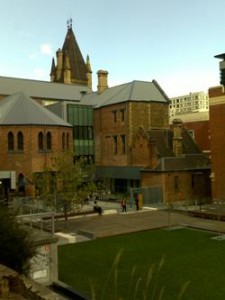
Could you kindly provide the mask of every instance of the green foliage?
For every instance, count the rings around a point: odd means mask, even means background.
[[[18,225],[15,215],[9,212],[7,208],[0,207],[0,263],[22,274],[27,274],[29,270],[30,266],[30,259],[34,256],[36,252],[34,244],[28,231]]]
[[[52,159],[52,169],[46,169],[41,173],[34,175],[34,181],[40,196],[53,206],[57,206],[54,208],[57,210],[63,211],[65,219],[66,221],[69,213],[74,212],[79,212],[82,208],[84,201],[90,194],[96,190],[95,184],[93,183],[92,178],[93,170],[91,166],[87,166],[82,159],[74,161],[74,154],[70,152],[63,152],[65,153],[56,154]]]

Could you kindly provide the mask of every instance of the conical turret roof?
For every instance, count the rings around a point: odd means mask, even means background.
[[[70,67],[71,69],[71,78],[72,82],[76,83],[87,84],[87,68],[81,52],[72,29],[72,26],[69,26],[68,29],[66,37],[62,48],[63,54],[63,56],[68,55]]]

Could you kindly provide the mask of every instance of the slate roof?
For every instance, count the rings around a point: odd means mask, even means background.
[[[202,153],[198,146],[192,138],[186,128],[182,127],[182,143],[183,155],[178,157],[177,158],[173,152],[173,129],[163,130],[151,130],[147,132],[148,138],[150,140],[154,140],[156,145],[159,160],[159,164],[154,171],[170,171],[191,170],[210,169],[210,162],[207,156]]]
[[[22,92],[17,93],[7,97],[0,101],[0,126],[3,125],[41,125],[56,126],[71,127],[71,125],[51,112],[31,98]]]
[[[22,91],[27,95],[31,97],[36,97],[38,98],[52,100],[52,99],[61,101],[65,100],[70,101],[76,101],[74,100],[80,101],[83,96],[82,92],[88,93],[92,91],[88,87],[80,85],[67,84],[57,83],[27,79],[18,78],[4,77],[0,77],[0,90],[1,94],[7,96]]]
[[[87,82],[87,67],[85,63],[81,52],[75,37],[72,27],[69,27],[67,33],[62,49],[64,57],[67,54],[69,56],[69,60],[71,72],[71,78],[72,80],[85,81]]]
[[[101,93],[95,92],[96,93],[86,94],[81,100],[81,104],[92,104],[96,108],[129,101],[135,101],[158,102],[169,103],[170,99],[166,95],[157,82],[154,79],[152,82],[140,81],[135,80],[131,82],[113,87],[107,89]]]

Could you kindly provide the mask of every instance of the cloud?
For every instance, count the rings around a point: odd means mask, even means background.
[[[45,43],[40,46],[40,50],[41,54],[46,55],[52,56],[51,55],[53,54],[52,47],[50,44]]]

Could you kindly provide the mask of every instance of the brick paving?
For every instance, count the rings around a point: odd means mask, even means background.
[[[144,209],[137,212],[133,211],[126,214],[119,213],[100,215],[83,216],[69,219],[66,228],[63,220],[56,220],[56,231],[62,231],[66,233],[77,233],[79,230],[90,233],[96,238],[98,238],[134,232],[159,228],[175,226],[180,226],[178,225],[193,227],[205,230],[213,231],[219,234],[225,233],[225,222],[214,220],[210,220],[202,218],[193,217],[187,214],[187,212],[178,212],[174,211],[169,213],[164,210],[147,210]]]

